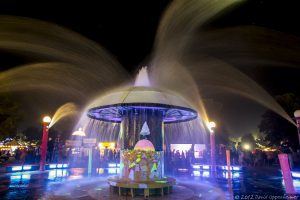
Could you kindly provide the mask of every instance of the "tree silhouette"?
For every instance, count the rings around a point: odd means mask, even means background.
[[[270,110],[268,110],[262,115],[262,119],[258,127],[260,131],[261,132],[265,134],[265,140],[270,141],[269,145],[271,146],[275,145],[279,145],[281,140],[285,138],[288,139],[294,148],[298,146],[299,145],[297,132],[297,128],[292,124],[277,114]],[[295,94],[291,93],[286,93],[288,94],[281,95],[276,97],[277,102],[281,105],[286,112],[293,118],[293,114],[295,110],[300,109],[300,100]]]
[[[17,126],[20,121],[22,118],[22,112],[20,111],[20,107],[18,103],[8,94],[1,94],[0,97],[0,140],[2,140],[6,138],[7,137],[12,137],[16,135],[17,130]]]

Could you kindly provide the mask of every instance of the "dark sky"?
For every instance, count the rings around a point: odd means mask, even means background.
[[[171,1],[167,0],[131,1],[119,1],[114,0],[95,3],[80,3],[64,4],[46,1],[42,3],[33,3],[23,2],[13,3],[5,2],[0,7],[0,14],[7,15],[13,15],[29,17],[44,20],[58,24],[75,31],[99,43],[115,55],[121,64],[130,71],[135,68],[148,56],[151,51],[160,17]],[[215,26],[219,26],[256,25],[294,34],[299,36],[300,32],[299,24],[300,14],[298,11],[299,4],[297,0],[250,0],[222,15],[214,22]]]
[[[13,15],[29,17],[39,19],[58,24],[77,32],[97,42],[113,54],[122,65],[130,72],[136,71],[140,63],[147,59],[152,49],[156,31],[161,15],[171,1],[163,0],[135,1],[119,1],[112,0],[100,2],[96,4],[80,1],[80,3],[71,2],[68,4],[57,3],[52,1],[42,1],[39,3],[30,3],[21,1],[17,3],[8,2],[0,4],[0,14],[5,15]],[[298,36],[300,35],[300,16],[298,0],[248,0],[243,4],[219,16],[212,22],[211,26],[216,27],[225,27],[245,25],[254,25],[261,26],[284,32]],[[299,75],[299,70],[275,69],[277,70],[263,69],[252,70],[251,71],[246,71],[252,78],[256,80],[273,95],[281,94],[287,92],[294,92],[299,94],[300,90],[295,79]],[[15,56],[4,52],[0,52],[1,68],[5,69],[13,67],[21,63],[28,61],[27,58]]]
[[[0,14],[23,16],[35,18],[58,24],[77,32],[97,42],[111,52],[119,61],[125,67],[130,71],[135,68],[150,53],[155,35],[160,16],[167,5],[169,1],[163,0],[157,1],[138,1],[134,2],[122,1],[105,1],[95,4],[89,3],[85,4],[81,3],[73,3],[70,5],[54,3],[49,3],[29,4],[25,3],[17,4],[10,4],[6,6],[0,6]]]

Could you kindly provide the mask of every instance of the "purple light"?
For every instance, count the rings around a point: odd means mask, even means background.
[[[119,123],[121,122],[123,117],[122,112],[128,110],[132,109],[143,110],[160,110],[164,113],[163,120],[166,123],[170,123],[184,121],[188,121],[197,118],[197,113],[196,111],[189,108],[180,107],[176,106],[162,104],[148,103],[131,103],[129,104],[118,104],[100,107],[93,108],[88,111],[88,115],[89,117],[97,120],[115,122]]]

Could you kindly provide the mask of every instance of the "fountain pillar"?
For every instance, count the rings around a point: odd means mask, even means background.
[[[121,149],[127,149],[132,150],[137,142],[141,139],[143,139],[140,132],[145,121],[147,122],[151,134],[145,137],[152,142],[154,146],[156,151],[163,151],[163,136],[162,132],[163,124],[163,113],[161,110],[153,109],[132,109],[124,111],[123,120],[122,118],[121,127],[120,131],[123,131],[119,134],[122,136],[119,141]]]

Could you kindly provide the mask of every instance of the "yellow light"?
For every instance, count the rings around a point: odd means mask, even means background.
[[[209,125],[211,128],[215,128],[216,127],[216,123],[212,121],[210,123],[209,121]]]
[[[212,133],[215,131],[212,129],[216,127],[216,123],[212,121],[211,121],[209,122],[208,122],[207,126],[210,132]]]
[[[110,148],[115,148],[115,143],[110,143]]]
[[[245,150],[250,150],[251,148],[252,147],[248,144],[244,144],[243,147]]]
[[[44,116],[43,118],[43,122],[49,124],[51,121],[51,117],[47,116]]]
[[[11,146],[11,150],[14,151],[17,149],[17,146]]]

